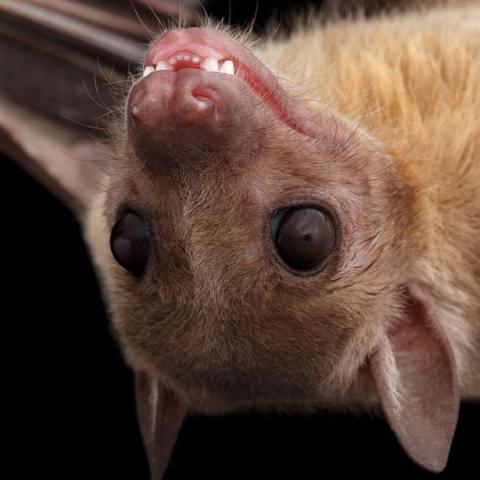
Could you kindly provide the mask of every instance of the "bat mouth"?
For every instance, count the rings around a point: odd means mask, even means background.
[[[144,78],[156,72],[171,71],[175,72],[184,69],[197,69],[205,71],[211,74],[218,74],[236,77],[245,82],[250,88],[275,115],[283,123],[302,134],[313,136],[312,129],[305,120],[309,116],[302,112],[295,112],[298,110],[281,87],[275,75],[242,44],[221,31],[209,29],[192,28],[172,30],[166,33],[153,45],[147,53],[143,75]]]

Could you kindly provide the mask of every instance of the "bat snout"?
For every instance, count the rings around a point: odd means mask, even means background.
[[[129,96],[127,108],[128,135],[137,156],[141,161],[163,172],[179,166],[185,169],[192,165],[226,164],[221,154],[228,153],[231,161],[235,156],[230,153],[238,148],[237,144],[245,138],[245,130],[251,129],[257,99],[242,80],[221,72],[209,72],[199,69],[186,67],[179,70],[165,70],[149,73],[134,85]],[[244,120],[250,118],[250,123]]]
[[[175,127],[184,129],[196,125],[201,125],[205,128],[212,127],[220,120],[221,98],[219,92],[201,82],[196,71],[182,71],[181,79],[176,72],[157,72],[149,78],[142,80],[133,88],[129,99],[128,108],[129,120],[132,137],[140,132],[153,137]]]

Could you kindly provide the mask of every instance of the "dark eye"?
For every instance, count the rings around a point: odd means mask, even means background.
[[[335,243],[335,228],[333,222],[329,216],[321,210],[313,207],[297,207],[278,211],[272,220],[273,238],[275,246],[282,260],[291,268],[298,271],[305,272],[319,269],[333,250]]]
[[[110,240],[110,245],[112,253],[116,261],[125,269],[138,276],[142,274],[145,268],[148,259],[150,248],[150,231],[145,221],[140,215],[133,213],[126,213],[123,217],[119,219],[112,229]]]

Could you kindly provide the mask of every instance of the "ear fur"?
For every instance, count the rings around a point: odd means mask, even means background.
[[[173,393],[169,392],[157,381],[149,377],[146,373],[137,371],[135,375],[135,380],[137,412],[140,428],[149,463],[151,480],[162,480],[164,474],[168,465],[169,460],[174,448],[175,443],[186,413],[184,408],[178,401]]]
[[[457,422],[460,403],[456,364],[448,340],[432,329],[425,306],[418,300],[410,297],[402,319],[387,332],[370,361],[370,369],[385,416],[403,448],[413,461],[425,468],[434,472],[440,472],[445,468]]]

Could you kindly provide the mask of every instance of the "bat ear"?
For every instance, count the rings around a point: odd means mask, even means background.
[[[175,445],[177,437],[186,414],[186,410],[179,402],[174,394],[168,391],[156,380],[151,379],[145,372],[136,371],[135,376],[135,381],[137,413],[140,429],[149,464],[151,480],[162,480]]]
[[[371,358],[370,369],[385,416],[403,448],[413,461],[425,468],[434,472],[441,472],[445,467],[458,418],[459,402],[459,395],[456,366],[450,345],[447,339],[432,329],[425,306],[418,300],[410,298],[402,319],[387,332],[377,350]]]

